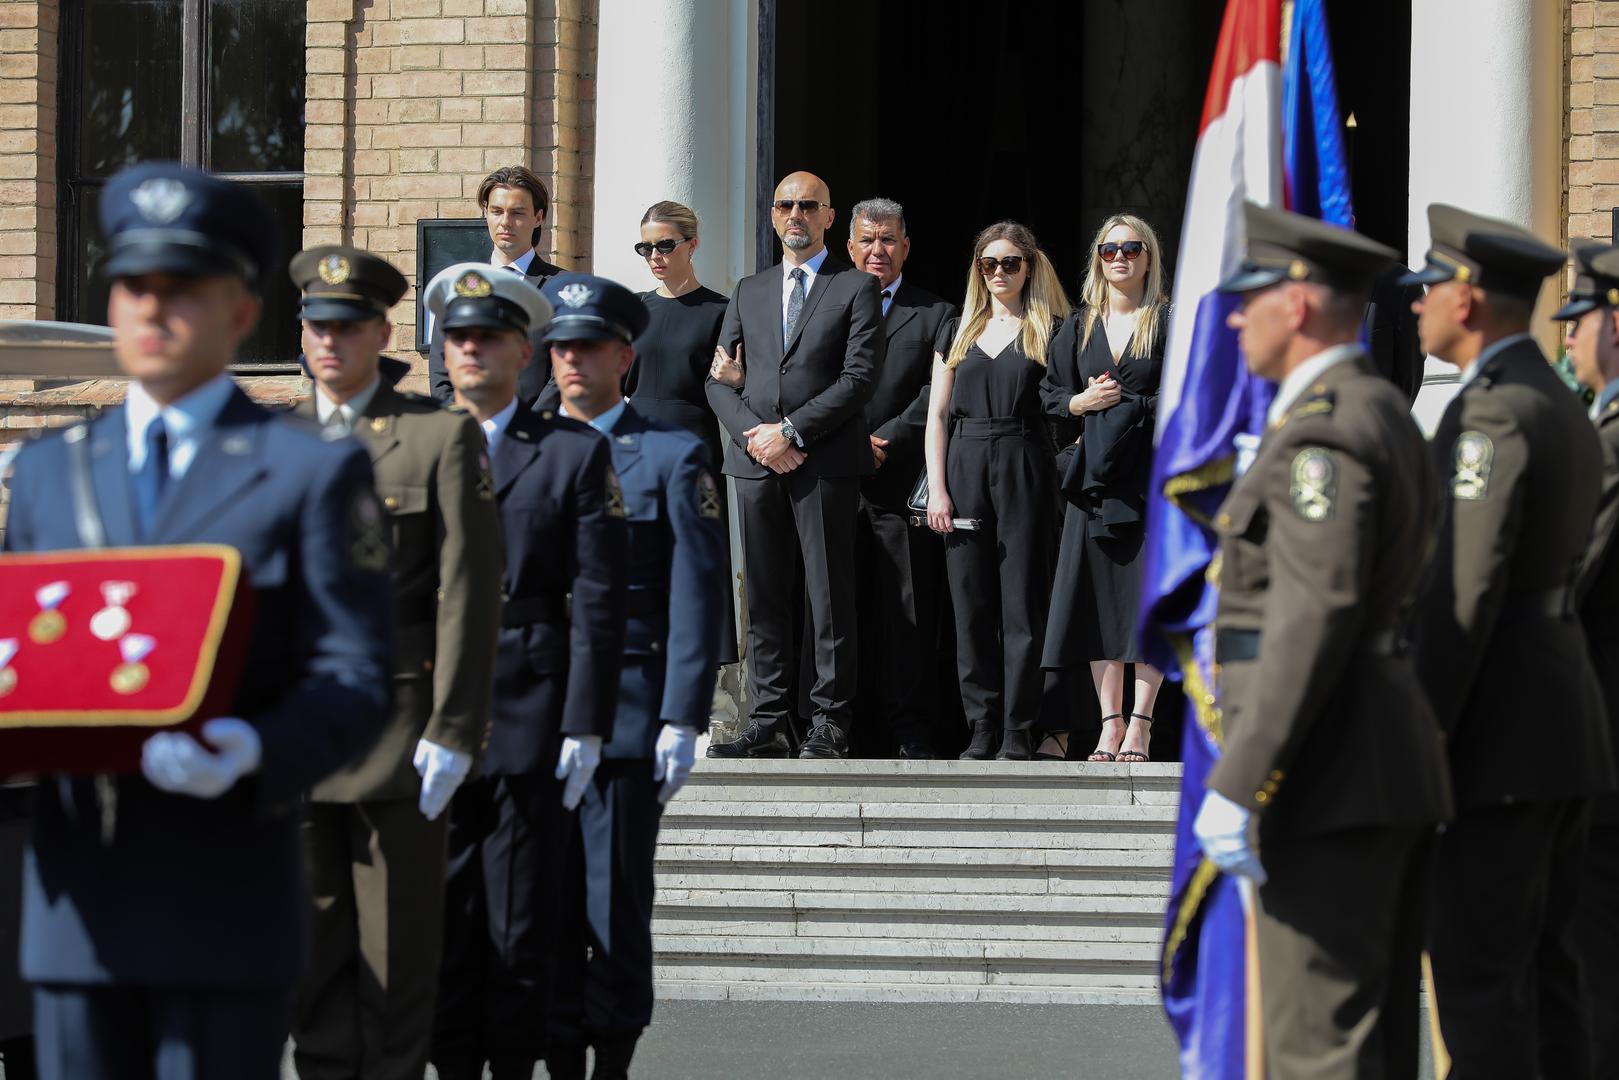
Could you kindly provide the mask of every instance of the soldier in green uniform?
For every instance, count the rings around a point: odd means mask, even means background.
[[[1578,277],[1567,304],[1552,317],[1569,321],[1565,344],[1579,382],[1595,394],[1592,412],[1603,454],[1603,477],[1599,507],[1575,589],[1575,600],[1586,635],[1588,649],[1603,693],[1610,744],[1619,720],[1619,560],[1613,550],[1619,520],[1619,247],[1577,240],[1573,251]],[[1581,876],[1575,932],[1582,949],[1584,984],[1591,1017],[1619,1016],[1619,797],[1611,793],[1593,799],[1590,838]],[[1592,1027],[1592,1076],[1619,1076],[1619,1026],[1603,1022]]]
[[[1414,611],[1413,640],[1417,671],[1447,739],[1458,814],[1436,842],[1427,926],[1438,1018],[1455,1077],[1585,1077],[1590,1071],[1573,916],[1592,797],[1613,787],[1613,768],[1600,693],[1570,596],[1588,541],[1601,487],[1602,450],[1579,401],[1560,380],[1528,331],[1536,298],[1546,277],[1564,266],[1565,254],[1517,226],[1435,203],[1428,212],[1432,240],[1425,267],[1405,280],[1428,287],[1416,304],[1423,350],[1461,368],[1463,387],[1447,408],[1430,446],[1446,498],[1435,562]]]
[[[300,986],[294,1028],[296,1066],[302,1080],[419,1080],[425,1070],[433,1023],[444,917],[445,807],[484,746],[488,726],[495,643],[500,621],[503,551],[482,433],[470,415],[442,409],[429,398],[397,391],[379,372],[379,353],[392,334],[386,313],[406,292],[404,276],[377,255],[329,245],[300,252],[289,271],[302,291],[303,346],[315,393],[297,408],[330,438],[356,437],[372,459],[376,488],[392,527],[396,634],[393,718],[376,747],[365,757],[315,787],[303,830],[312,894],[313,960]]]
[[[1433,543],[1439,493],[1422,440],[1399,390],[1381,375],[1356,340],[1373,279],[1396,253],[1360,235],[1310,219],[1248,204],[1246,259],[1220,288],[1242,298],[1231,318],[1251,372],[1279,384],[1256,457],[1234,485],[1215,521],[1219,535],[1216,658],[1224,743],[1193,828],[1215,864],[1256,883],[1258,940],[1267,1066],[1274,1079],[1411,1075],[1417,1062],[1417,999],[1424,858],[1434,823],[1449,816],[1451,802],[1438,729],[1402,645],[1401,621]]]

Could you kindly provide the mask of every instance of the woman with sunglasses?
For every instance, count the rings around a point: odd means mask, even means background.
[[[1136,638],[1136,618],[1142,581],[1143,511],[1149,479],[1157,399],[1167,333],[1168,299],[1157,237],[1145,221],[1129,214],[1115,214],[1098,230],[1080,304],[1053,341],[1042,390],[1047,413],[1079,431],[1071,452],[1064,450],[1062,492],[1067,502],[1042,666],[1052,670],[1073,669],[1088,661],[1103,717],[1102,732],[1091,761],[1147,762],[1153,707],[1164,676],[1145,662]],[[1037,755],[1044,760],[1067,757],[1068,723],[1047,720],[1048,735]],[[1134,665],[1134,691],[1128,725],[1124,716],[1125,665]]]
[[[624,382],[625,394],[639,413],[688,430],[704,440],[716,477],[723,462],[719,424],[706,399],[705,383],[729,298],[699,284],[692,259],[698,247],[698,218],[694,211],[677,201],[658,201],[644,213],[635,249],[659,283],[656,289],[640,294],[650,316],[646,329],[634,343],[635,355]],[[734,619],[725,618],[720,663],[734,663],[737,659]],[[720,497],[721,517],[728,533],[729,499]],[[728,574],[727,589],[736,578]]]
[[[1041,406],[1040,385],[1048,343],[1071,307],[1055,272],[1029,228],[1004,221],[983,231],[976,240],[962,316],[942,326],[933,366],[926,434],[929,527],[945,535],[947,575],[957,626],[959,684],[973,739],[961,758],[1028,760],[1033,752],[1029,735],[1042,698],[1040,660],[1049,599],[1054,478],[1050,442]]]

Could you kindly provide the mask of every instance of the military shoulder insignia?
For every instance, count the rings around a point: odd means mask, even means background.
[[[493,291],[493,285],[485,276],[476,271],[468,271],[455,281],[453,288],[457,296],[478,298],[490,296]]]
[[[710,470],[705,467],[700,469],[697,483],[698,509],[699,515],[705,519],[716,520],[721,516],[719,491],[717,484]]]
[[[1327,416],[1333,413],[1335,406],[1335,393],[1329,389],[1318,393],[1300,404],[1291,412],[1291,417],[1295,419],[1301,419],[1312,416]]]
[[[1309,522],[1324,522],[1332,516],[1336,491],[1336,463],[1330,451],[1321,447],[1311,447],[1300,451],[1294,458],[1291,473],[1290,498],[1293,507],[1300,517]]]
[[[349,278],[351,270],[349,260],[344,256],[337,254],[329,254],[319,261],[317,269],[318,274],[322,281],[329,285],[337,285],[345,283]]]
[[[606,474],[606,504],[605,509],[608,516],[623,519],[627,517],[626,508],[621,487],[616,472],[609,467]]]
[[[351,564],[362,570],[378,572],[388,569],[390,553],[384,512],[375,493],[367,487],[355,492],[350,507],[350,532],[349,557]]]
[[[493,501],[494,497],[490,460],[487,453],[479,452],[479,467],[476,492],[477,497],[483,501]]]
[[[388,426],[388,418],[379,416],[371,419],[369,423],[371,431],[376,433],[380,433],[386,430]]]
[[[1453,474],[1451,480],[1451,493],[1454,499],[1468,501],[1482,500],[1487,497],[1494,450],[1492,441],[1484,433],[1470,430],[1462,433],[1456,440],[1453,455]]]

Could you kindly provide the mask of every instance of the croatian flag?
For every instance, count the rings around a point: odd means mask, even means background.
[[[1212,677],[1212,624],[1217,594],[1205,578],[1216,542],[1210,524],[1233,479],[1241,440],[1255,446],[1275,387],[1248,374],[1240,356],[1236,334],[1224,324],[1237,299],[1213,291],[1243,254],[1243,201],[1275,206],[1283,203],[1281,115],[1281,0],[1228,0],[1196,146],[1178,259],[1147,516],[1146,557],[1140,626],[1148,657],[1160,669],[1182,678],[1189,707],[1182,748],[1184,772],[1163,954],[1161,997],[1180,1044],[1182,1077],[1209,1080],[1259,1075],[1260,1061],[1247,1004],[1248,944],[1243,908],[1236,884],[1204,858],[1191,828],[1221,741]]]

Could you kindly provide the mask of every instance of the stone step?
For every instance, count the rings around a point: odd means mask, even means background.
[[[675,979],[658,982],[657,997],[668,1000],[817,1002],[824,1001],[911,1004],[926,1003],[1076,1005],[1157,1005],[1160,999],[1156,988],[1094,986],[1083,988],[1008,984],[882,983],[822,983],[795,981],[741,982]]]
[[[654,914],[654,932],[663,935],[690,935],[936,939],[987,941],[1052,941],[1102,943],[1156,943],[1162,939],[1163,900],[1110,896],[1039,896],[987,894],[955,895],[931,893],[754,891],[740,894],[726,890],[693,889],[660,891]]]
[[[692,800],[671,803],[664,817],[659,840],[670,845],[735,845],[934,848],[1020,848],[1168,850],[1174,846],[1175,805],[957,803],[741,802]]]
[[[675,982],[866,984],[944,984],[958,986],[1004,985],[1074,989],[1151,991],[1157,988],[1160,945],[1156,942],[1121,942],[1033,941],[658,934],[655,938],[656,973],[663,993]]]
[[[934,803],[1176,805],[1181,766],[1167,763],[1103,764],[1076,762],[1005,762],[857,760],[836,761],[792,760],[728,761],[704,758],[697,761],[690,780],[675,805],[701,801],[747,802]]]
[[[761,845],[681,845],[661,843],[656,854],[659,890],[698,889],[730,890],[740,894],[752,890],[857,892],[890,890],[950,894],[1099,895],[1167,897],[1170,874],[1169,849],[1058,850],[1002,848],[789,847]]]

